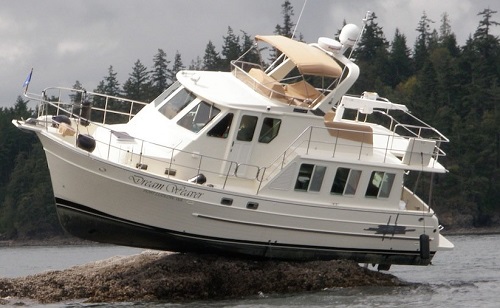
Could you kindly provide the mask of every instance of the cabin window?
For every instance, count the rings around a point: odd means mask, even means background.
[[[172,84],[172,85],[153,101],[154,102],[154,106],[158,106],[175,91],[179,88],[181,84],[177,81],[176,82]]]
[[[242,116],[239,128],[237,135],[237,140],[240,141],[252,141],[256,126],[256,125],[258,118],[255,116],[243,115],[245,116]]]
[[[365,196],[369,197],[388,198],[389,196],[394,182],[395,174],[391,173],[388,173],[380,171],[373,171],[371,175],[370,179]]]
[[[280,127],[281,123],[280,119],[266,117],[263,121],[258,141],[262,143],[270,143],[278,134]]]
[[[302,164],[300,168],[295,187],[295,190],[302,191],[312,191],[316,192],[320,191],[326,170],[326,166],[318,166],[311,164]]]
[[[354,195],[356,192],[358,184],[361,174],[361,170],[355,170],[348,168],[338,167],[331,190],[331,194],[346,195]]]
[[[220,112],[220,110],[212,105],[203,101],[194,107],[176,123],[183,127],[196,133],[201,130],[204,126]]]
[[[197,97],[194,94],[184,88],[177,93],[167,101],[164,105],[159,108],[159,112],[168,118],[171,119],[177,115],[181,111],[191,102]]]
[[[208,136],[212,137],[223,138],[227,138],[231,125],[233,117],[233,113],[230,113],[225,116],[216,124],[210,130],[207,134]]]

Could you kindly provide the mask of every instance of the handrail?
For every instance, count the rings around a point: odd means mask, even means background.
[[[287,158],[293,155],[292,153],[297,153],[297,149],[302,148],[305,154],[309,155],[319,150],[322,151],[329,150],[332,158],[336,156],[338,151],[338,147],[357,149],[358,160],[361,159],[364,150],[375,149],[384,151],[383,159],[384,163],[389,154],[394,151],[399,151],[393,147],[393,143],[389,144],[389,141],[394,141],[395,137],[408,140],[411,138],[435,142],[434,151],[431,155],[436,163],[439,157],[446,156],[446,153],[440,147],[442,142],[448,142],[447,138],[443,136],[443,140],[438,140],[431,138],[426,138],[419,136],[405,135],[387,134],[372,132],[364,132],[359,130],[336,128],[336,134],[335,138],[323,139],[327,141],[314,141],[314,135],[313,130],[319,131],[319,134],[325,134],[332,128],[314,126],[310,126],[303,131],[299,135],[285,150],[285,151],[276,158],[272,162],[266,169],[267,179],[272,178],[278,170],[283,169]],[[378,147],[362,142],[355,144],[344,141],[339,136],[340,132],[347,132],[359,134],[371,134],[375,136],[387,137],[387,142],[385,147]],[[326,142],[331,139],[330,143]]]
[[[38,116],[48,115],[48,105],[55,107],[57,116],[62,111],[77,118],[81,117],[77,114],[75,114],[75,108],[81,108],[84,102],[90,102],[92,98],[95,102],[97,97],[98,98],[104,99],[104,107],[92,106],[92,111],[98,111],[103,113],[101,124],[106,124],[106,121],[108,113],[126,116],[128,122],[139,110],[134,110],[136,106],[142,107],[148,104],[148,103],[122,97],[110,95],[89,91],[82,89],[76,89],[64,87],[48,87],[43,90],[41,95],[35,94],[36,93],[25,92],[24,96],[30,99],[36,100],[40,102],[40,107],[38,110]],[[121,107],[124,103],[129,105],[126,111],[110,109],[110,101],[115,101],[119,103],[115,108]],[[65,102],[64,99],[65,95],[70,100],[72,95],[75,97],[80,96],[80,101]],[[57,96],[48,97],[51,91],[56,91]],[[53,101],[51,98],[57,99]],[[94,120],[93,122],[99,122]]]
[[[257,68],[262,70],[262,66],[251,62],[233,60],[231,62],[232,70],[232,74],[237,78],[251,86],[253,90],[260,93],[259,90],[260,88],[264,88],[266,92],[270,93],[266,96],[277,98],[285,101],[289,105],[300,105],[302,107],[312,107],[324,98],[323,96],[319,96],[314,99],[307,98],[291,95],[285,91],[283,92],[277,91],[266,84],[261,82],[252,76],[248,73],[251,68]],[[324,89],[319,89],[318,91],[323,94],[331,91],[331,89],[326,88]],[[284,87],[287,83],[282,83],[285,79],[281,80],[277,80],[275,81]],[[291,79],[298,78],[303,79],[303,76],[298,76],[291,78],[286,79]],[[296,102],[300,102],[299,104]]]

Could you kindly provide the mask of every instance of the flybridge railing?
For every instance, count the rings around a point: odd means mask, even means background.
[[[39,101],[38,112],[38,116],[63,114],[72,117],[103,124],[121,123],[128,122],[143,107],[148,103],[116,96],[87,91],[82,89],[78,89],[62,87],[48,87],[42,91],[41,95],[28,92],[24,94],[27,98]]]
[[[283,79],[279,80],[275,79],[264,71],[261,65],[250,62],[240,61],[231,61],[232,74],[237,78],[245,83],[255,91],[270,98],[280,101],[289,105],[293,105],[303,107],[312,107],[323,99],[326,94],[330,93],[334,83],[322,88],[316,88],[306,82],[303,75],[287,76]]]
[[[432,147],[427,155],[433,158],[430,167],[437,163],[439,157],[447,155],[441,148],[441,143],[449,140],[433,128],[428,126],[408,125],[395,122],[389,133],[369,132],[355,129],[310,126],[303,131],[288,147],[285,151],[274,160],[266,170],[266,175],[262,178],[268,180],[272,178],[299,154],[320,157],[328,157],[333,158],[342,153],[349,153],[349,158],[353,159],[361,160],[363,156],[372,156],[371,160],[375,162],[383,163],[387,162],[389,156],[399,158],[403,164],[411,164],[426,168],[427,164],[419,165],[419,162],[411,161],[411,155],[418,159],[422,154],[421,150],[413,147],[412,140],[419,140],[423,142],[429,142]],[[430,131],[437,134],[438,137],[423,137],[425,131]],[[377,150],[383,155],[374,156],[373,152]],[[406,134],[398,134],[395,130],[402,130]],[[406,154],[410,158],[407,160],[403,159]],[[364,140],[373,140],[373,142],[367,142]],[[404,141],[398,144],[398,141]]]

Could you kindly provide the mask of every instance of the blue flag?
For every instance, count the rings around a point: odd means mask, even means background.
[[[29,83],[30,83],[33,71],[33,69],[31,69],[31,70],[25,81],[24,80],[23,88],[27,88],[25,89],[27,90]]]

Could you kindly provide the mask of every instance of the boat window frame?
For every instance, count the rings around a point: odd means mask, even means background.
[[[162,93],[156,98],[152,102],[155,107],[157,107],[161,105],[175,92],[180,88],[182,84],[178,81],[176,81],[171,85]]]
[[[371,174],[369,180],[365,195],[366,198],[388,199],[390,196],[391,192],[394,185],[396,174],[394,173],[383,171],[374,170]]]
[[[335,174],[331,189],[330,190],[330,194],[335,195],[354,196],[356,193],[362,173],[362,170],[345,167],[338,167]],[[341,191],[337,188],[341,188],[342,192]]]
[[[228,138],[231,127],[234,117],[234,113],[230,112],[225,115],[207,132],[207,136],[217,138],[221,138],[225,139]]]
[[[191,103],[197,99],[197,96],[186,88],[182,87],[178,91],[173,94],[168,96],[164,103],[160,105],[157,109],[162,115],[169,119],[172,119],[180,113]],[[181,94],[186,96],[184,97],[180,97]]]
[[[302,163],[299,168],[294,188],[295,191],[308,192],[320,192],[327,170],[327,166],[320,165],[308,163]]]
[[[259,143],[264,143],[268,144],[269,143],[277,137],[279,133],[282,121],[281,119],[273,117],[265,117],[262,121],[261,128],[258,139]],[[267,122],[272,121],[272,124]]]
[[[250,142],[253,140],[259,117],[258,116],[245,114],[241,117],[239,126],[236,138],[237,141]]]
[[[177,121],[178,125],[195,133],[199,132],[215,117],[222,111],[214,105],[205,101],[201,100],[195,105],[185,114]]]

